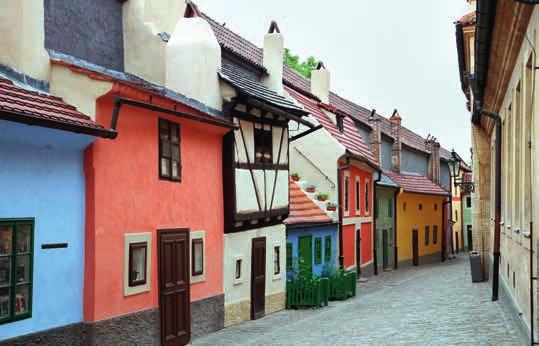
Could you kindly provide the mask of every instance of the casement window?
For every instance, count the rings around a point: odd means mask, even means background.
[[[437,225],[433,225],[433,244],[437,244],[438,236],[438,227]]]
[[[422,205],[423,204],[419,203],[418,207],[421,212],[422,209]]]
[[[430,228],[429,226],[425,226],[425,246],[428,246],[429,244],[429,238]]]
[[[370,182],[371,181],[367,180],[365,182],[365,207],[364,205],[365,214],[369,214],[369,207],[370,209],[369,200],[370,196],[369,195],[369,186]]]
[[[206,243],[205,240],[205,231],[200,230],[190,232],[190,240],[191,262],[190,269],[191,271],[190,282],[193,283],[205,281],[206,266],[205,257],[206,253],[205,248]]]
[[[356,213],[359,213],[360,211],[360,178],[356,176],[355,185],[355,209]]]
[[[159,119],[159,178],[172,181],[181,181],[181,163],[180,140],[180,129],[179,124],[168,121],[169,120]]]
[[[472,206],[471,197],[467,197],[466,200],[466,206],[467,208],[471,208]]]
[[[0,324],[27,318],[32,316],[33,257],[34,219],[20,220],[4,220],[0,219]]]
[[[349,213],[350,192],[350,179],[349,175],[345,175],[344,180],[344,211],[345,215],[348,215]]]
[[[273,261],[274,271],[274,275],[279,275],[280,273],[280,246],[274,246],[274,257]]]
[[[322,261],[322,238],[320,237],[316,237],[315,240],[315,264],[320,264]]]
[[[271,127],[267,125],[256,124],[254,130],[255,157],[255,163],[264,164],[272,164],[272,152],[273,152]]]
[[[124,296],[136,294],[150,290],[151,246],[151,233],[129,233],[124,235]]]
[[[455,221],[458,221],[458,210],[455,210]]]
[[[406,202],[403,202],[403,211],[406,211]]]
[[[243,280],[243,275],[242,277],[243,272],[242,268],[243,264],[243,256],[236,256],[234,260],[234,279],[233,281],[234,285],[242,284]]]
[[[332,253],[332,243],[331,236],[326,236],[325,239],[325,247],[324,252],[325,262],[329,262],[331,261]]]
[[[291,243],[287,243],[286,248],[286,267],[287,271],[291,270],[292,268],[292,245]]]
[[[145,242],[141,242],[137,243],[129,243],[129,262],[128,283],[129,287],[144,285],[146,282],[146,274],[147,270],[146,266],[147,262],[147,249],[148,244]]]
[[[388,217],[393,217],[393,203],[391,199],[389,199],[388,202]]]
[[[342,133],[344,132],[344,117],[342,116],[337,115],[336,118],[336,122],[337,128],[341,134]]]
[[[434,205],[434,211],[437,211],[438,209],[438,205],[436,202]]]

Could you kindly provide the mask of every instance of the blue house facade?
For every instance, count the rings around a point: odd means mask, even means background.
[[[308,193],[303,191],[298,183],[290,180],[290,215],[284,222],[287,228],[286,243],[286,256],[287,275],[289,276],[300,269],[309,270],[316,275],[323,275],[324,272],[329,273],[338,266],[337,236],[338,226],[328,214],[320,207],[326,202],[315,202],[313,197]]]
[[[12,101],[13,106],[0,102],[0,190],[3,196],[0,200],[0,341],[38,332],[55,334],[51,329],[81,322],[83,317],[84,247],[85,197],[83,161],[85,148],[98,137],[115,138],[115,132],[103,128],[58,98],[48,95],[47,91],[24,85],[0,75],[0,97]]]

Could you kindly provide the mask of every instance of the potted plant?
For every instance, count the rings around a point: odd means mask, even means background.
[[[306,191],[309,193],[314,193],[316,190],[316,186],[312,184],[310,184],[306,186]]]
[[[337,204],[332,202],[328,202],[326,205],[327,210],[330,211],[336,211],[337,207]]]
[[[326,201],[329,197],[330,196],[326,193],[318,193],[316,197],[318,199],[316,200],[322,201]]]
[[[298,181],[300,180],[300,175],[296,172],[292,173],[291,176],[292,180],[297,182]]]

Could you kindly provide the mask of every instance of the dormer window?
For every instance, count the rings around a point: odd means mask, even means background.
[[[264,164],[272,164],[272,134],[268,126],[267,130],[263,125],[257,125],[261,127],[259,128],[255,127],[254,131],[255,153],[255,163]]]
[[[338,129],[340,133],[343,133],[344,131],[344,117],[339,115],[337,115],[336,118],[336,124]]]

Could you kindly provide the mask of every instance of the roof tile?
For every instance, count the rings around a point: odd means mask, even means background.
[[[448,195],[449,193],[440,186],[436,184],[424,176],[414,173],[404,172],[398,173],[391,171],[384,171],[384,174],[394,182],[406,192],[427,194],[438,195]]]
[[[329,223],[333,220],[309,198],[301,189],[296,182],[290,180],[289,184],[290,196],[290,213],[288,218],[283,221],[284,224],[288,225],[310,223]]]

